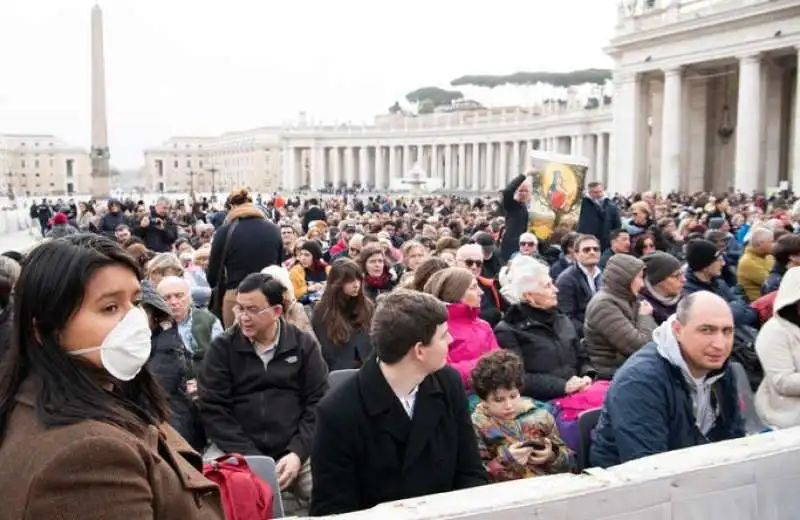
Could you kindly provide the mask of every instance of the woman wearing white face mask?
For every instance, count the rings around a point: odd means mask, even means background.
[[[200,458],[167,423],[169,412],[163,393],[144,367],[150,356],[151,333],[147,314],[137,306],[140,296],[139,272],[135,262],[119,245],[104,237],[80,235],[44,243],[29,254],[15,289],[14,328],[10,348],[0,370],[0,484],[4,499],[0,518],[155,519],[224,519],[216,486],[202,476]]]

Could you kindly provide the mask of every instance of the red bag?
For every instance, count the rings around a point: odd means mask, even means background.
[[[225,514],[227,520],[268,520],[273,518],[273,491],[270,486],[254,473],[249,467],[244,457],[239,454],[223,455],[209,463],[205,463],[203,467],[204,476],[219,486]]]

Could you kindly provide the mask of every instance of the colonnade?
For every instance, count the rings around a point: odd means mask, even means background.
[[[533,149],[585,157],[589,163],[588,179],[606,182],[608,177],[608,153],[610,133],[598,133],[536,138],[520,138],[516,136],[496,138],[456,140],[452,142],[424,142],[393,138],[397,142],[383,143],[362,139],[352,143],[314,143],[310,145],[293,144],[290,140],[283,145],[282,188],[289,191],[303,187],[317,190],[326,186],[341,187],[361,186],[380,191],[397,188],[402,179],[416,175],[433,180],[442,190],[458,192],[490,192],[502,189],[513,177],[527,169],[529,152]]]

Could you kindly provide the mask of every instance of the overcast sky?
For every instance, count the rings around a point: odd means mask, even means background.
[[[592,67],[611,67],[601,49],[611,37],[616,13],[615,0],[494,0],[490,2],[443,0],[103,0],[108,116],[112,164],[127,169],[142,164],[142,150],[175,135],[209,135],[278,123],[305,111],[310,117],[332,121],[367,121],[415,88],[431,85],[448,87],[449,81],[463,74],[505,74],[520,71],[563,71]],[[71,144],[89,146],[90,128],[90,11],[95,0],[0,0],[0,133],[52,133]]]

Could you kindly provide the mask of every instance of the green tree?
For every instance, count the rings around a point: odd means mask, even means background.
[[[406,98],[409,103],[420,104],[425,100],[429,100],[433,102],[435,107],[451,105],[453,101],[461,99],[465,96],[459,91],[442,89],[438,87],[423,87],[407,94]]]
[[[586,83],[603,84],[613,76],[609,69],[585,69],[568,72],[518,72],[507,75],[465,75],[451,81],[451,86],[458,86],[471,85],[492,88],[508,84],[515,85],[531,85],[540,83],[552,85],[558,87],[565,87],[581,85]]]
[[[419,103],[418,108],[418,114],[429,114],[434,112],[435,106],[434,102],[430,99],[424,99]]]

